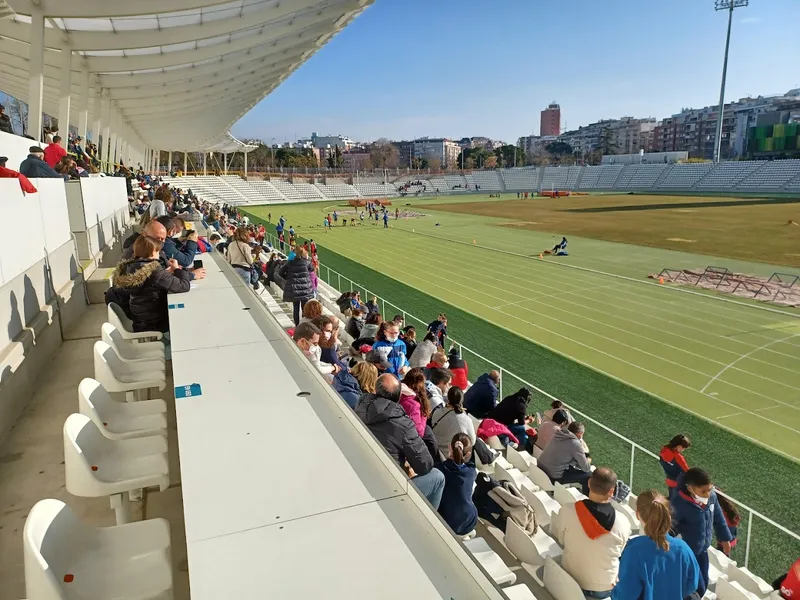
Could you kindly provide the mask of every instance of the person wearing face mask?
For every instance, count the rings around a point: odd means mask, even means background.
[[[345,331],[355,340],[359,339],[365,323],[364,324],[363,312],[359,309],[352,309],[351,314],[346,324]]]
[[[708,550],[714,533],[723,552],[730,555],[732,536],[716,494],[709,474],[702,469],[695,467],[678,476],[677,493],[673,494],[670,501],[674,517],[673,529],[688,544],[695,556],[700,567],[701,579],[697,592],[702,598],[708,586],[709,570]]]
[[[185,239],[185,241],[181,242],[181,237],[185,230],[185,226],[183,220],[178,218],[172,218],[169,233],[164,243],[164,253],[167,259],[175,259],[182,268],[187,269],[191,267],[197,253],[198,244],[197,246],[198,235],[196,231],[192,231]]]
[[[379,353],[390,363],[390,367],[386,372],[399,376],[403,375],[410,369],[406,354],[407,350],[404,342],[399,339],[399,327],[392,321],[386,321],[381,326],[376,336],[376,342],[372,345],[372,350]]]
[[[434,369],[446,369],[450,366],[446,355],[442,352],[436,352],[433,356],[430,361],[425,367],[425,372],[426,378],[430,379],[430,375]]]
[[[426,389],[429,399],[431,412],[439,406],[445,404],[444,398],[447,396],[451,386],[452,378],[452,374],[446,368],[435,368],[430,371],[426,383]]]
[[[426,497],[435,510],[439,508],[445,484],[445,477],[442,472],[433,468],[434,462],[414,423],[399,404],[401,393],[401,382],[392,374],[383,374],[377,378],[375,393],[364,395],[357,405],[355,412],[385,449],[406,472],[422,495]]]
[[[338,339],[339,325],[338,319],[332,316],[322,315],[315,318],[312,322],[320,329],[321,333],[319,344],[321,349],[321,362],[338,366],[343,369],[344,365],[339,359],[338,352],[340,344]]]
[[[320,329],[312,323],[306,322],[296,326],[292,339],[318,371],[330,382],[333,380],[333,376],[340,370],[337,366],[321,362],[321,349],[319,345],[321,333]]]

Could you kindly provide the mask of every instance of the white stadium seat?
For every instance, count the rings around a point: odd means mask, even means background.
[[[727,576],[728,581],[737,583],[749,592],[759,597],[764,597],[768,595],[773,591],[771,586],[766,581],[750,572],[747,568],[742,567],[738,567],[734,564],[728,564],[725,572]]]
[[[504,542],[509,551],[521,562],[536,566],[544,565],[547,558],[560,559],[564,552],[556,541],[545,533],[540,526],[534,535],[530,536],[509,517],[506,522],[506,528]]]
[[[133,401],[135,391],[153,388],[163,390],[166,386],[166,375],[163,362],[154,361],[134,364],[122,362],[113,348],[103,341],[97,341],[94,346],[94,378],[99,381],[108,392],[115,393],[125,393],[127,401]]]
[[[509,446],[506,452],[508,462],[523,473],[527,473],[531,465],[536,465],[537,463],[536,459],[524,450],[520,451]]]
[[[516,582],[516,576],[506,565],[497,553],[493,551],[485,540],[479,536],[470,540],[463,542],[466,548],[497,585],[511,584]]]
[[[551,558],[547,558],[545,563],[544,572],[544,583],[546,591],[550,593],[554,600],[585,600],[584,595],[579,585],[566,570],[563,569],[556,561]]]
[[[44,499],[35,504],[26,519],[23,535],[25,582],[27,597],[32,600],[109,600],[173,600],[173,591],[170,531],[168,522],[162,518],[109,527],[90,527],[80,522],[70,508],[58,499]]]
[[[93,379],[84,378],[78,386],[79,412],[89,417],[107,438],[114,440],[128,439],[156,435],[167,437],[166,401],[160,399],[146,400],[130,403],[113,400],[100,383]]]
[[[101,339],[114,349],[116,353],[122,361],[126,363],[159,362],[165,362],[165,345],[162,341],[136,343],[123,337],[119,329],[112,324],[107,322],[101,326]]]
[[[586,496],[581,493],[577,488],[565,486],[557,482],[554,484],[553,499],[563,506],[573,504],[577,501],[586,499]]]
[[[127,316],[119,305],[111,301],[107,306],[108,316],[108,322],[117,328],[124,339],[133,340],[148,338],[155,338],[159,340],[163,338],[162,332],[134,332],[132,322]]]

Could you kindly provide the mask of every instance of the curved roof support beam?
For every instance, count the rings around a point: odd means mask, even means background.
[[[186,10],[186,0],[139,0],[133,2],[123,0],[5,0],[17,14],[30,15],[35,6],[42,10],[46,17],[94,18],[101,14],[105,17],[118,17],[152,15],[156,13],[179,12]],[[230,2],[228,0],[192,0],[192,8],[206,8]]]
[[[287,31],[294,27],[294,21],[300,16],[322,15],[323,11],[315,9],[313,0],[295,0],[291,2],[283,2],[275,6],[256,12],[237,17],[193,25],[173,27],[168,29],[168,38],[171,44],[184,43],[228,34],[262,25],[267,25]],[[45,28],[45,47],[58,48],[67,41],[75,51],[123,50],[127,49],[159,46],[163,44],[165,37],[165,31],[153,30],[142,30],[115,32],[76,31],[67,33],[59,29]],[[10,20],[0,20],[0,35],[25,41],[29,39],[29,26]],[[329,10],[342,14],[358,9],[359,3],[355,0],[332,0],[336,2]],[[302,2],[302,8],[298,10],[298,2]]]

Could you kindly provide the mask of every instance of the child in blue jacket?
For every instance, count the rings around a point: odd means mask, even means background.
[[[445,485],[438,511],[445,521],[458,536],[468,535],[475,527],[478,519],[478,513],[472,499],[473,488],[477,475],[476,467],[471,459],[472,449],[472,442],[467,434],[460,432],[454,435],[450,443],[450,458],[433,466],[445,475]]]
[[[691,468],[678,479],[677,493],[673,494],[670,501],[673,511],[673,528],[689,546],[697,559],[703,579],[697,593],[702,597],[708,586],[709,561],[708,549],[712,541],[712,534],[715,534],[723,552],[730,554],[732,536],[716,494],[709,474],[700,468]]]
[[[668,535],[672,524],[669,501],[655,490],[647,490],[638,496],[636,510],[642,526],[642,535],[630,538],[621,556],[617,583],[612,592],[612,600],[679,600],[690,597],[699,587],[701,580],[700,568],[693,552],[685,542]]]

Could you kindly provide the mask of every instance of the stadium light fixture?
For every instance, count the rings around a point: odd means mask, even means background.
[[[718,113],[713,160],[718,163],[721,158],[722,131],[724,111],[724,102],[728,60],[733,14],[735,9],[749,6],[749,0],[715,0],[715,10],[719,11],[726,10],[729,12],[729,17],[725,49]]]

